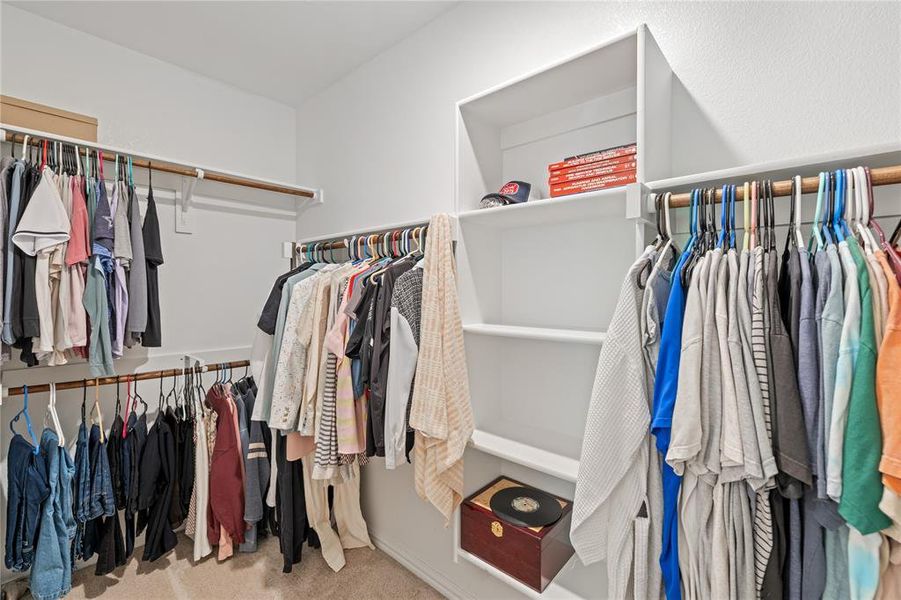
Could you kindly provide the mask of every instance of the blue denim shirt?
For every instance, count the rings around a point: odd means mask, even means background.
[[[36,546],[34,563],[30,576],[30,591],[35,600],[56,600],[67,594],[71,589],[72,562],[68,520],[71,513],[71,486],[74,467],[65,448],[60,447],[58,435],[52,429],[45,429],[41,437],[40,451],[46,462],[49,487],[50,492],[42,507],[39,534]]]
[[[34,556],[34,548],[40,520],[41,505],[50,493],[45,456],[41,454],[35,454],[33,445],[17,433],[10,442],[7,460],[8,487],[5,562],[7,568],[14,571],[24,571],[30,569]]]

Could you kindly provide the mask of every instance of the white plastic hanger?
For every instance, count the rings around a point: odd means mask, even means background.
[[[812,232],[817,244],[817,250],[822,250],[824,243],[820,226],[822,213],[822,207],[825,191],[825,186],[826,180],[824,171],[819,173],[819,181],[814,219],[812,225]]]
[[[872,255],[879,245],[870,227],[869,191],[867,183],[866,174],[863,168],[859,166],[851,170],[855,184],[856,197],[858,217],[857,223],[857,227],[864,245],[865,250],[868,255]]]
[[[58,443],[59,447],[65,447],[65,437],[56,408],[56,387],[55,383],[49,383],[50,388],[49,395],[48,411],[52,419],[54,428],[58,436]]]
[[[22,147],[22,155],[21,160],[25,161],[27,157],[26,152],[27,154],[28,142],[30,138],[30,136],[29,135],[25,135],[23,140]]]
[[[93,417],[95,410],[97,414],[97,421],[100,431],[100,440],[103,444],[106,440],[106,436],[102,419],[102,412],[99,401],[99,379],[95,379],[95,399],[91,411],[92,424],[94,417]]]
[[[792,199],[795,204],[795,230],[796,244],[799,249],[805,246],[800,224],[802,220],[801,206],[802,204],[802,179],[798,174],[793,178],[795,186],[794,184],[795,197]]]

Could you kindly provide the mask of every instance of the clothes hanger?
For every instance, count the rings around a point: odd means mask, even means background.
[[[749,226],[749,236],[750,241],[749,245],[750,249],[755,249],[757,246],[757,220],[758,222],[757,211],[758,207],[757,202],[757,181],[752,181],[746,189],[748,189],[750,195],[745,197],[745,202],[750,204],[749,215],[750,219]]]
[[[143,412],[142,414],[146,415],[149,407],[142,397],[138,391],[138,379],[129,379],[130,382],[133,382],[133,401],[136,400],[140,402],[143,408]]]
[[[163,377],[161,372],[159,379],[160,389],[159,388],[158,411],[158,417],[163,411],[164,404],[163,385]]]
[[[106,443],[106,436],[102,419],[102,412],[99,401],[99,378],[95,378],[94,388],[95,386],[95,397],[91,412],[92,424],[93,422],[93,416],[96,410],[97,416],[97,422],[100,432],[100,439],[101,443]]]
[[[870,219],[869,214],[869,202],[865,200],[866,193],[865,178],[865,174],[862,168],[858,167],[849,170],[850,175],[854,183],[854,197],[856,221],[855,225],[859,236],[862,242],[865,252],[868,256],[872,256],[878,246],[874,235],[869,226]]]
[[[824,172],[825,179],[826,207],[826,212],[824,216],[824,222],[823,231],[829,244],[837,244],[837,238],[834,233],[832,221],[833,217],[835,198],[834,190],[835,186],[834,174],[831,172]]]
[[[81,406],[81,417],[82,425],[86,427],[86,381],[87,380],[83,379],[83,384],[82,388],[83,392],[83,396]]]
[[[737,188],[735,184],[730,185],[730,243],[730,248],[736,249],[736,239],[735,216],[735,209]]]
[[[55,383],[50,383],[48,409],[48,413],[51,418],[58,437],[58,444],[61,448],[65,446],[65,437],[56,407],[57,392]]]
[[[669,212],[672,193],[667,192],[658,196],[655,199],[655,203],[660,199],[660,206],[658,206],[658,212],[663,214],[662,222],[658,213],[659,226],[658,234],[663,236],[666,240],[658,255],[652,270],[660,268],[667,255],[670,250],[675,248],[670,228],[670,212]],[[679,250],[674,250],[677,254]]]
[[[725,252],[726,247],[728,224],[729,205],[728,200],[728,192],[729,186],[724,184],[721,190],[721,209],[720,213],[721,227],[717,241],[717,246],[722,247]]]
[[[835,173],[834,202],[834,207],[832,229],[840,243],[845,241],[845,232],[843,228],[844,200],[844,172],[838,169]]]
[[[117,375],[116,382],[116,396],[115,415],[119,414],[121,410],[120,392],[119,379]]]
[[[28,408],[28,385],[23,385],[23,407],[12,419],[9,424],[10,430],[14,437],[17,433],[14,428],[14,425],[18,420],[24,414],[27,431],[32,441],[32,450],[35,455],[39,454],[40,450],[39,442],[33,430],[32,424]]]
[[[789,240],[793,238],[793,242],[796,248],[800,249],[804,247],[804,243],[800,225],[801,220],[802,182],[801,176],[797,175],[792,178],[792,195],[789,231],[787,236],[786,245],[788,249]]]
[[[697,253],[697,248],[699,244],[698,225],[698,217],[700,197],[701,192],[700,188],[692,189],[690,200],[689,222],[690,238],[685,251],[687,254],[681,273],[679,274],[682,285],[686,288],[690,280],[690,273],[692,265]]]
[[[776,236],[775,213],[775,205],[772,180],[767,179],[765,184],[765,188],[767,200],[768,212],[768,233],[770,246],[770,250],[776,250]]]
[[[127,393],[126,398],[125,411],[123,419],[122,431],[122,435],[123,441],[127,436],[127,429],[128,421],[130,413],[130,399]],[[117,413],[118,411],[119,399],[121,388],[121,377],[117,375],[116,380],[117,402]]]
[[[817,196],[814,218],[811,227],[811,248],[814,241],[815,242],[817,251],[821,250],[824,245],[824,241],[820,226],[820,221],[822,213],[822,206],[825,189],[825,180],[824,173],[820,171],[819,178]]]
[[[869,167],[857,167],[861,175],[862,186],[868,208],[867,213],[868,221],[866,225],[878,235],[879,241],[876,246],[884,246],[886,242],[885,234],[880,225],[873,217],[874,210],[874,195]]]

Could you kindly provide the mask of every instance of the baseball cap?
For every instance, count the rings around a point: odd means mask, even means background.
[[[480,202],[480,208],[485,208],[526,202],[530,198],[531,186],[529,183],[520,181],[509,181],[496,193],[491,193],[484,196]]]

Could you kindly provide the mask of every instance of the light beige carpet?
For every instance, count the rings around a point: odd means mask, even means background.
[[[73,599],[92,598],[140,600],[179,599],[197,599],[236,600],[317,598],[354,599],[429,600],[443,598],[440,594],[383,552],[364,548],[345,551],[347,565],[336,574],[329,568],[318,550],[304,546],[302,559],[289,574],[282,573],[283,563],[276,538],[267,538],[256,553],[236,553],[232,558],[220,563],[211,555],[196,565],[191,561],[193,541],[179,534],[180,543],[173,552],[153,563],[141,563],[133,557],[127,565],[104,577],[93,576],[93,566],[79,570],[74,574],[72,592],[66,597]]]

